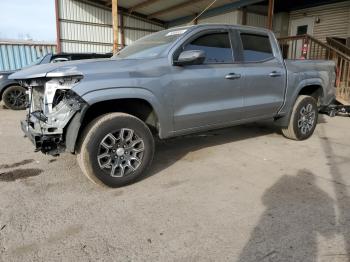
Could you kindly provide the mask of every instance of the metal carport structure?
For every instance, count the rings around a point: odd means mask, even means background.
[[[170,1],[160,0],[97,0],[93,1],[83,0],[56,0],[57,42],[58,51],[91,52],[91,51],[102,52],[111,51],[106,48],[111,48],[113,42],[113,50],[122,47],[143,36],[149,33],[161,30],[165,28],[186,24],[190,22],[197,23],[196,18],[199,14],[201,19],[207,18],[222,14],[264,1],[262,0],[174,0]],[[84,47],[84,45],[93,45],[100,47],[92,50]],[[79,44],[81,48],[78,50],[70,47]],[[94,40],[90,40],[93,34],[99,35]],[[275,0],[269,0],[272,7]]]
[[[230,23],[238,23],[266,27],[272,29],[274,16],[274,12],[288,12],[292,10],[329,3],[341,2],[345,0],[295,0],[291,1],[279,0],[176,0],[169,1],[164,0],[56,0],[57,40],[58,51],[81,52],[110,52],[112,48],[115,50],[131,43],[144,35],[167,28],[181,25],[211,22]],[[282,24],[286,21],[281,19],[278,23]]]

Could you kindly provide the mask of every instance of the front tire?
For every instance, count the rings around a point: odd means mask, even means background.
[[[313,134],[317,124],[318,116],[318,109],[316,100],[312,96],[300,95],[297,99],[294,105],[292,113],[289,122],[288,127],[282,128],[282,132],[285,137],[295,140],[304,140],[309,138]]]
[[[111,187],[120,187],[132,183],[141,177],[149,167],[152,161],[154,153],[154,139],[147,125],[139,119],[131,115],[120,113],[111,113],[102,116],[94,120],[86,129],[77,157],[78,162],[84,174],[93,182]]]
[[[10,86],[3,92],[2,99],[6,107],[13,110],[22,110],[26,108],[28,100],[27,98],[26,89],[20,86]]]

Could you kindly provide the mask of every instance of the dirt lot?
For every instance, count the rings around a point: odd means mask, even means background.
[[[0,109],[0,261],[195,261],[350,261],[350,118],[338,118],[321,117],[315,135],[307,141],[297,142],[283,138],[274,127],[266,123],[248,125],[170,140],[158,144],[154,165],[149,176],[136,184],[117,189],[105,189],[90,183],[81,173],[73,155],[66,154],[56,158],[33,152],[33,148],[29,141],[23,138],[18,123],[25,113]]]

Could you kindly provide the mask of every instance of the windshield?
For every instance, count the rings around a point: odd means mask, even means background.
[[[166,30],[151,34],[140,39],[136,41],[119,52],[112,58],[119,59],[125,59],[123,58],[132,59],[153,58],[157,57],[164,51],[177,39],[184,33],[188,30],[183,28],[179,29]]]

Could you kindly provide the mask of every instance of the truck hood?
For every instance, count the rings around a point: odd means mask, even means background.
[[[10,75],[15,72],[17,71],[15,70],[11,70],[9,71],[0,71],[0,75]]]
[[[21,80],[50,77],[49,78],[55,77],[76,76],[81,76],[86,77],[98,74],[102,74],[105,75],[109,73],[118,73],[134,71],[138,68],[146,63],[146,60],[109,59],[94,59],[74,61],[64,62],[59,63],[45,64],[33,66],[16,72],[9,77],[10,79]]]

